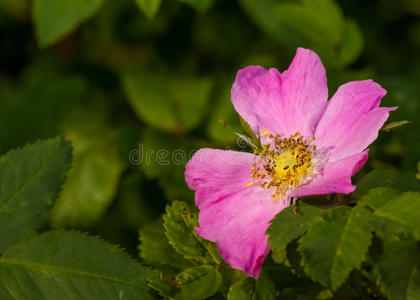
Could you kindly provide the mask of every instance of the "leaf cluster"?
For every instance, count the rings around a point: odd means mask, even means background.
[[[163,220],[159,220],[140,232],[140,243],[139,248],[140,256],[144,262],[156,268],[149,277],[149,285],[156,290],[162,296],[174,299],[187,299],[191,300],[207,298],[212,296],[230,299],[275,299],[275,289],[271,280],[266,274],[256,281],[248,277],[242,272],[234,270],[224,263],[218,252],[215,244],[201,238],[194,229],[198,226],[196,213],[192,212],[184,202],[176,201],[167,206]]]
[[[419,251],[418,212],[420,208],[420,182],[411,177],[407,177],[395,172],[377,170],[366,175],[359,183],[359,187],[352,195],[351,204],[339,205],[335,204],[322,207],[310,205],[301,200],[296,207],[286,208],[275,217],[267,231],[274,261],[289,266],[301,277],[307,277],[337,295],[348,294],[354,296],[364,294],[368,297],[385,296],[391,299],[417,299],[419,276],[416,271]],[[355,290],[355,277],[360,277],[358,281],[358,290]],[[407,252],[401,250],[407,247]]]
[[[149,299],[153,299],[153,295],[147,285],[146,277],[150,273],[148,269],[128,256],[123,250],[100,239],[77,231],[54,230],[41,232],[48,220],[48,210],[57,198],[66,175],[71,165],[72,155],[71,143],[60,137],[54,139],[40,141],[9,152],[0,158],[0,203],[1,207],[0,222],[2,228],[0,232],[0,276],[2,299]]]

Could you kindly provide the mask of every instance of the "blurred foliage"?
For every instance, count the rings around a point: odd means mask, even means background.
[[[63,239],[54,232],[65,232],[75,252],[81,251],[94,259],[78,266],[76,257],[62,262],[59,257],[51,257],[54,268],[74,267],[73,273],[92,272],[97,275],[84,282],[65,273],[56,275],[64,280],[63,287],[78,282],[82,296],[92,297],[87,285],[98,284],[106,288],[108,283],[97,278],[115,275],[128,295],[151,295],[144,283],[147,274],[150,285],[163,296],[181,299],[199,299],[204,297],[236,299],[329,299],[371,298],[418,299],[420,277],[414,272],[419,266],[417,215],[420,171],[420,84],[420,1],[414,0],[127,0],[114,1],[93,0],[0,0],[0,153],[5,154],[0,161],[1,188],[0,193],[0,249],[5,258],[0,260],[0,279],[7,289],[0,285],[0,298],[23,299],[43,283],[30,267],[47,263],[40,255],[62,245]],[[319,54],[326,67],[331,97],[340,84],[348,81],[373,78],[389,92],[382,102],[384,106],[399,106],[388,122],[408,120],[409,124],[381,133],[371,148],[369,161],[363,172],[382,169],[356,176],[360,186],[350,197],[348,206],[316,208],[306,203],[331,201],[328,197],[305,200],[295,208],[286,209],[274,220],[269,232],[273,255],[266,261],[261,278],[256,281],[228,268],[219,258],[213,244],[200,239],[193,230],[195,220],[194,194],[184,183],[184,166],[194,151],[203,147],[243,149],[236,136],[219,124],[225,123],[238,132],[241,126],[230,100],[230,89],[238,68],[254,64],[286,70],[298,46],[310,48]],[[49,226],[53,228],[82,229],[126,248],[128,253],[135,256],[139,246],[142,263],[155,268],[152,272],[139,273],[139,286],[117,268],[113,274],[107,274],[95,257],[102,248],[111,268],[126,260],[129,270],[145,269],[106,243],[72,231],[57,231],[36,235]],[[31,254],[26,265],[11,264],[27,251]],[[61,138],[36,141],[62,135],[73,144],[73,158],[70,166],[70,145]],[[26,289],[18,286],[19,279],[33,276]],[[58,150],[62,149],[46,168],[39,166]],[[49,282],[54,289],[46,291],[58,299],[61,290]],[[19,184],[24,186],[11,201],[7,200]],[[333,245],[327,252],[318,248],[327,243]],[[29,236],[28,242],[23,241],[6,250],[13,243]],[[29,180],[31,174],[40,172],[36,181]],[[9,273],[18,274],[13,281]],[[345,254],[337,259],[338,250]],[[141,243],[138,247],[138,229]]]

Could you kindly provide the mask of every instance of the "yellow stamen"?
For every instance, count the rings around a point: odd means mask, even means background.
[[[253,181],[249,182],[249,183],[245,185],[245,187],[249,187],[253,185],[254,183],[254,181]]]
[[[269,129],[264,129],[261,133],[262,136],[264,136],[268,134],[269,133]]]
[[[312,161],[315,151],[315,145],[310,145],[298,131],[288,138],[282,138],[277,133],[274,137],[271,133],[269,137],[272,141],[272,143],[264,145],[263,149],[256,153],[259,157],[258,161],[252,165],[252,172],[251,176],[254,180],[247,184],[246,187],[254,186],[254,181],[259,186],[266,189],[275,188],[275,192],[272,196],[273,200],[278,200],[284,197],[285,193],[290,189],[298,187],[306,177],[314,171]],[[262,132],[264,135],[268,133],[267,129]],[[313,141],[314,137],[308,140]]]

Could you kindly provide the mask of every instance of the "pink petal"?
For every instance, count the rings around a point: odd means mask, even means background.
[[[250,66],[239,71],[237,75],[231,91],[233,104],[238,113],[248,122],[254,131],[268,129],[273,133],[289,136],[298,131],[304,136],[308,138],[312,137],[315,129],[315,125],[324,111],[327,102],[328,92],[325,70],[319,57],[312,51],[298,47],[296,55],[288,70],[282,74],[276,69],[272,68],[267,70],[259,66]]]
[[[351,177],[361,169],[367,160],[368,156],[368,151],[363,151],[365,152],[358,153],[346,158],[333,162],[329,162],[325,164],[320,174],[308,183],[301,186],[292,191],[292,197],[298,197],[312,195],[328,194],[333,193],[338,193],[347,194],[353,191],[356,187],[351,184]]]
[[[387,93],[380,85],[371,80],[357,81],[347,83],[341,86],[329,102],[326,111],[318,123],[315,134],[317,147],[322,149],[328,151],[330,161],[339,160],[343,158],[362,151],[377,138],[379,130],[387,119],[390,111],[396,110],[396,107],[378,107],[382,97]]]
[[[252,164],[259,158],[255,155],[248,153],[208,149],[200,149],[187,164],[185,175],[188,186],[196,192],[196,203],[200,210],[199,217],[199,228],[195,228],[201,237],[217,243],[221,255],[227,263],[234,268],[242,270],[249,275],[257,278],[261,269],[264,260],[269,251],[267,244],[267,237],[265,233],[269,225],[269,221],[281,210],[289,205],[288,199],[281,201],[274,201],[270,198],[274,191],[255,186],[245,187],[251,180],[250,176]]]

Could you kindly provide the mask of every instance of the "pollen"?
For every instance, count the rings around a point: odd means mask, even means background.
[[[264,136],[268,134],[269,133],[269,129],[264,129],[261,133],[262,136]]]
[[[311,138],[307,142],[300,133],[296,133],[287,138],[281,138],[280,135],[275,135],[270,134],[271,143],[264,145],[263,149],[255,153],[259,156],[258,161],[253,164],[251,177],[254,179],[245,186],[249,187],[255,184],[263,188],[268,189],[274,188],[274,192],[272,196],[273,200],[278,200],[283,197],[286,192],[297,187],[314,171],[313,162],[315,151],[315,147],[312,143],[315,138]]]
[[[245,185],[245,187],[249,187],[253,185],[254,183],[254,181],[253,181],[249,182],[249,183]]]

